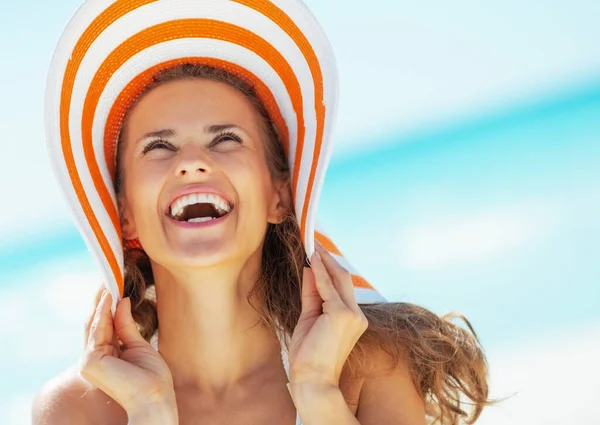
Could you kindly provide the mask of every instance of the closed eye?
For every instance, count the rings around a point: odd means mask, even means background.
[[[155,149],[156,148],[166,148],[170,150],[174,150],[174,148],[172,144],[163,139],[155,139],[148,143],[144,148],[142,154],[144,154],[151,150]]]
[[[213,140],[210,145],[211,147],[226,141],[233,141],[238,143],[239,144],[243,144],[242,138],[240,136],[233,132],[224,132],[219,134],[213,139]]]

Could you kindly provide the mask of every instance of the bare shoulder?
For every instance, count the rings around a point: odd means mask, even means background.
[[[343,395],[350,410],[356,415],[361,399],[364,404],[373,395],[369,388],[378,382],[383,378],[392,374],[399,368],[406,371],[407,368],[405,364],[396,365],[390,356],[378,347],[374,345],[366,347],[360,361],[355,366],[356,368],[352,373],[349,367],[344,367],[341,374],[339,382],[339,388]]]
[[[73,366],[47,382],[36,395],[32,407],[32,425],[100,425],[109,424],[113,425],[127,424],[127,416],[125,411],[113,400],[103,392],[93,387],[78,374],[78,366]]]
[[[357,417],[361,423],[387,425],[425,425],[425,408],[424,401],[414,381],[413,371],[404,358],[394,359],[382,349],[374,346],[368,349],[361,368],[363,380],[360,390],[358,412]]]

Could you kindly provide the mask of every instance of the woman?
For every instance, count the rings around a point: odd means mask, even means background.
[[[335,66],[329,44],[316,22],[299,1],[117,1],[111,4],[97,0],[85,2],[69,25],[58,46],[49,77],[47,126],[54,169],[67,195],[81,231],[102,266],[107,284],[86,327],[86,347],[80,364],[51,382],[39,393],[34,404],[34,423],[39,424],[265,424],[422,424],[437,419],[446,425],[475,420],[487,402],[486,361],[474,335],[414,305],[386,302],[346,264],[333,243],[314,228],[316,205],[330,152],[337,88]],[[466,396],[474,405],[470,417],[460,400]]]

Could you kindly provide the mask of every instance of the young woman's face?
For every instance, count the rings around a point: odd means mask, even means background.
[[[206,266],[228,261],[244,262],[261,248],[267,224],[281,221],[283,210],[280,195],[283,183],[272,181],[265,155],[265,141],[258,114],[249,100],[240,92],[226,84],[204,79],[186,79],[167,83],[152,90],[131,110],[124,128],[122,168],[124,183],[121,211],[124,237],[129,240],[138,237],[144,249],[153,261],[162,265]]]

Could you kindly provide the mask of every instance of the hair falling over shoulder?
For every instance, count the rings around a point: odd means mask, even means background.
[[[390,359],[390,370],[400,363],[406,364],[412,373],[414,384],[424,400],[429,423],[444,425],[473,424],[485,406],[492,403],[488,398],[488,367],[482,347],[470,324],[464,317],[457,315],[439,316],[424,308],[412,304],[392,302],[360,305],[370,324],[352,351],[346,365],[354,377],[366,373],[367,352],[374,349],[382,349]],[[308,264],[295,214],[291,210],[288,216],[281,224],[268,224],[263,247],[261,275],[248,296],[248,301],[260,314],[264,325],[275,329],[278,323],[290,336],[300,316],[302,268]],[[273,177],[289,177],[288,165],[276,131],[251,85],[245,81],[222,70],[202,65],[185,64],[159,73],[141,95],[164,83],[185,78],[205,78],[230,84],[248,97],[260,115],[265,136],[267,161]],[[128,247],[125,251],[125,297],[131,297],[133,315],[144,338],[149,341],[158,327],[158,320],[155,301],[145,294],[154,284],[150,259],[142,249]],[[120,152],[117,152],[117,174],[115,189],[118,197],[125,175],[119,164]],[[463,328],[452,321],[458,317],[467,325]]]

